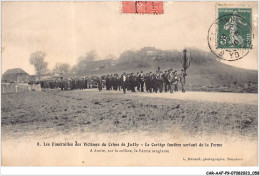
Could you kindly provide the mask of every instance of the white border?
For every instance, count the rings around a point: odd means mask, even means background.
[[[256,167],[196,167],[187,167],[189,166],[183,167],[14,167],[0,166],[0,175],[206,175],[206,171],[212,171],[216,172],[223,171],[251,171],[249,172],[255,171],[259,171],[259,160],[260,162],[259,151],[258,153],[258,166]],[[258,108],[258,152],[259,150],[259,141],[260,137],[259,132],[259,126],[260,124],[259,119],[260,113]],[[259,0],[252,0],[258,2],[258,26],[259,26],[259,16],[260,5]],[[258,92],[260,91],[259,85],[260,77],[259,70],[258,72]],[[35,1],[33,0],[3,0],[6,1]],[[94,1],[119,1],[117,0],[91,0]],[[259,36],[258,39],[258,59],[260,55],[259,52]],[[76,0],[54,0],[57,1],[78,1]],[[227,0],[230,1],[244,1],[242,0]],[[38,0],[41,1],[52,1],[50,0]],[[260,33],[259,27],[258,28],[258,36]],[[260,63],[258,61],[258,68],[260,67]],[[181,0],[184,1],[194,1],[192,0]],[[80,1],[89,1],[87,0],[77,0]],[[258,101],[260,97],[258,93],[258,99]],[[225,0],[217,0],[220,1],[227,1]],[[0,9],[0,15],[1,13],[1,7]],[[1,0],[1,4],[3,1]],[[158,0],[156,1],[162,1]],[[202,0],[200,1],[206,1]],[[1,33],[1,27],[0,30]],[[1,54],[0,57],[1,60]],[[1,72],[1,66],[0,69]]]
[[[248,171],[252,172],[254,171],[258,171],[258,167],[3,167],[2,174],[5,175],[48,175],[52,174],[65,175],[192,175],[190,174],[197,175],[206,175],[206,171],[212,171],[216,172],[223,171]]]

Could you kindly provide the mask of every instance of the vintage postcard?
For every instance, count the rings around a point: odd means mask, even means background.
[[[2,58],[1,93],[1,157],[2,166],[258,166],[258,1],[228,2],[223,1],[207,2],[130,1],[102,2],[48,2],[41,1],[14,2],[2,2],[2,37],[1,54]]]

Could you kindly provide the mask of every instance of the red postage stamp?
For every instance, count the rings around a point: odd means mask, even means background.
[[[122,1],[122,13],[128,13],[145,14],[162,14],[164,13],[163,8],[163,1]]]

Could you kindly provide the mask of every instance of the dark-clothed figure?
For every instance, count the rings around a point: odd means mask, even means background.
[[[143,71],[141,71],[141,73],[139,75],[139,81],[141,88],[141,92],[144,92],[144,84],[145,78],[143,74]]]
[[[98,81],[98,90],[101,92],[103,86],[103,82],[101,77]]]
[[[75,88],[76,90],[79,89],[79,79],[77,78],[75,78]]]
[[[113,90],[117,90],[118,88],[118,78],[117,74],[114,74],[113,79]]]
[[[133,92],[135,92],[135,83],[136,85],[135,81],[135,77],[133,72],[129,77],[130,90]]]
[[[152,84],[153,92],[157,93],[158,89],[159,85],[158,87],[157,75],[155,74],[153,74],[152,77]]]
[[[152,93],[152,82],[151,71],[149,74],[148,72],[145,78],[146,91]]]
[[[49,84],[49,80],[45,80],[47,81],[44,81],[44,88],[50,88]]]
[[[113,83],[114,79],[113,81],[113,75],[111,73],[110,78],[110,90],[113,90],[113,86],[114,82]]]
[[[169,91],[170,83],[168,79],[168,77],[171,73],[171,70],[168,70],[168,73],[166,75],[166,81],[165,79],[166,83],[166,90],[167,88],[166,92],[168,92]]]
[[[45,82],[41,81],[40,80],[41,88],[44,88],[44,83]],[[29,83],[28,82],[28,84],[29,84]]]
[[[166,70],[165,72],[162,76],[163,82],[164,91],[167,92],[168,88],[166,82],[167,84],[167,76],[168,72]]]
[[[55,89],[59,88],[59,83],[56,79],[54,82],[54,87]]]
[[[70,79],[68,79],[68,87],[71,91],[72,89],[72,80]]]
[[[53,80],[50,80],[50,89],[53,89],[54,88],[54,84]]]
[[[62,92],[64,88],[64,81],[62,76],[61,79],[59,82],[59,86],[57,87],[61,88]]]
[[[106,80],[106,90],[110,90],[111,86],[110,88],[111,84],[110,79],[110,75],[107,75]]]
[[[64,90],[68,90],[68,81],[69,80],[65,79],[63,81],[63,86]]]
[[[137,90],[140,91],[140,87],[142,87],[140,85],[140,81],[139,77],[140,75],[138,71],[136,77],[136,82]]]
[[[85,77],[84,80],[84,89],[87,89],[88,88],[88,84],[87,77]]]
[[[76,84],[75,79],[74,77],[71,81],[71,90],[77,89],[76,88]]]
[[[79,89],[82,90],[84,89],[84,78],[80,78],[82,79],[79,79]]]
[[[149,73],[146,73],[145,78],[145,83],[146,91],[149,92]]]
[[[130,74],[127,74],[126,77],[126,87],[128,91],[131,89],[130,86],[130,81],[129,80]]]

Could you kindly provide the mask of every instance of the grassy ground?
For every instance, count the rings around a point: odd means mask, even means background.
[[[142,131],[148,134],[157,133],[174,133],[177,129],[190,136],[201,135],[224,134],[228,137],[235,136],[242,136],[250,138],[257,138],[257,105],[250,105],[242,102],[234,104],[228,103],[206,102],[202,102],[187,100],[175,100],[159,98],[151,98],[138,96],[131,94],[114,94],[105,92],[91,91],[73,91],[46,90],[39,92],[31,92],[8,94],[2,94],[2,133],[4,138],[16,138],[30,136],[43,136],[46,134],[68,134],[75,133],[82,134],[90,132],[101,133],[122,133],[134,131],[135,132]]]

